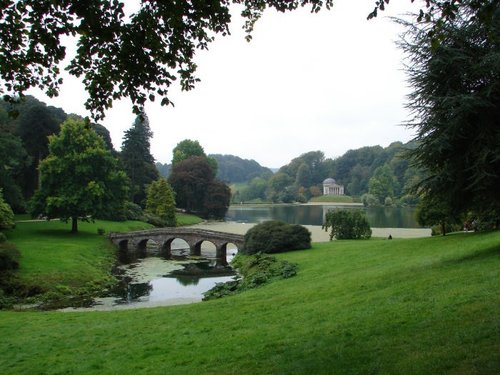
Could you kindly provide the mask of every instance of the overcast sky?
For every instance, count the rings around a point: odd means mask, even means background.
[[[401,125],[408,119],[408,112],[404,107],[406,95],[409,91],[402,68],[402,54],[395,44],[401,29],[386,17],[400,14],[411,9],[410,1],[389,4],[388,11],[368,22],[365,17],[373,8],[374,0],[337,0],[332,10],[311,14],[307,8],[284,14],[269,9],[257,24],[250,43],[245,42],[238,14],[234,14],[231,26],[231,36],[217,38],[208,51],[199,52],[196,58],[200,82],[193,91],[183,92],[176,88],[171,90],[170,97],[176,106],[162,107],[157,103],[147,103],[146,110],[154,136],[151,143],[151,152],[157,161],[170,163],[174,146],[184,139],[198,140],[207,153],[231,154],[254,160],[267,167],[280,167],[304,152],[322,150],[326,157],[339,157],[348,150],[371,145],[386,146],[395,141],[409,141],[414,132]],[[77,79],[66,78],[59,98],[50,99],[35,91],[30,92],[48,104],[61,107],[67,112],[88,116],[83,104],[87,96],[81,83]],[[124,131],[131,126],[135,118],[128,100],[115,103],[102,123],[110,132],[115,148],[120,149]]]

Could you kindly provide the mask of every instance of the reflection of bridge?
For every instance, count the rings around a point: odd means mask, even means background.
[[[220,232],[196,228],[160,228],[156,229],[121,233],[110,233],[108,237],[122,251],[130,251],[145,252],[148,241],[153,241],[158,245],[160,253],[167,256],[171,255],[171,248],[172,242],[176,239],[181,239],[187,242],[189,246],[191,255],[201,255],[201,244],[206,241],[215,245],[217,258],[225,258],[228,244],[234,244],[239,250],[243,246],[244,236],[242,235]]]

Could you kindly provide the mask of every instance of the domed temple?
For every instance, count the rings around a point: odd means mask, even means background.
[[[332,178],[328,178],[323,181],[323,194],[326,195],[344,195],[344,186],[339,184]]]

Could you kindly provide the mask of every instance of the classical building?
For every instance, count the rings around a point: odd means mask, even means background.
[[[323,194],[326,195],[344,195],[344,186],[336,183],[336,181],[332,178],[328,178],[323,181]]]

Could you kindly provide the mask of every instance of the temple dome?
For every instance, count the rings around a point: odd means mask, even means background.
[[[323,183],[324,184],[336,184],[336,181],[332,178],[328,178],[324,180]]]

